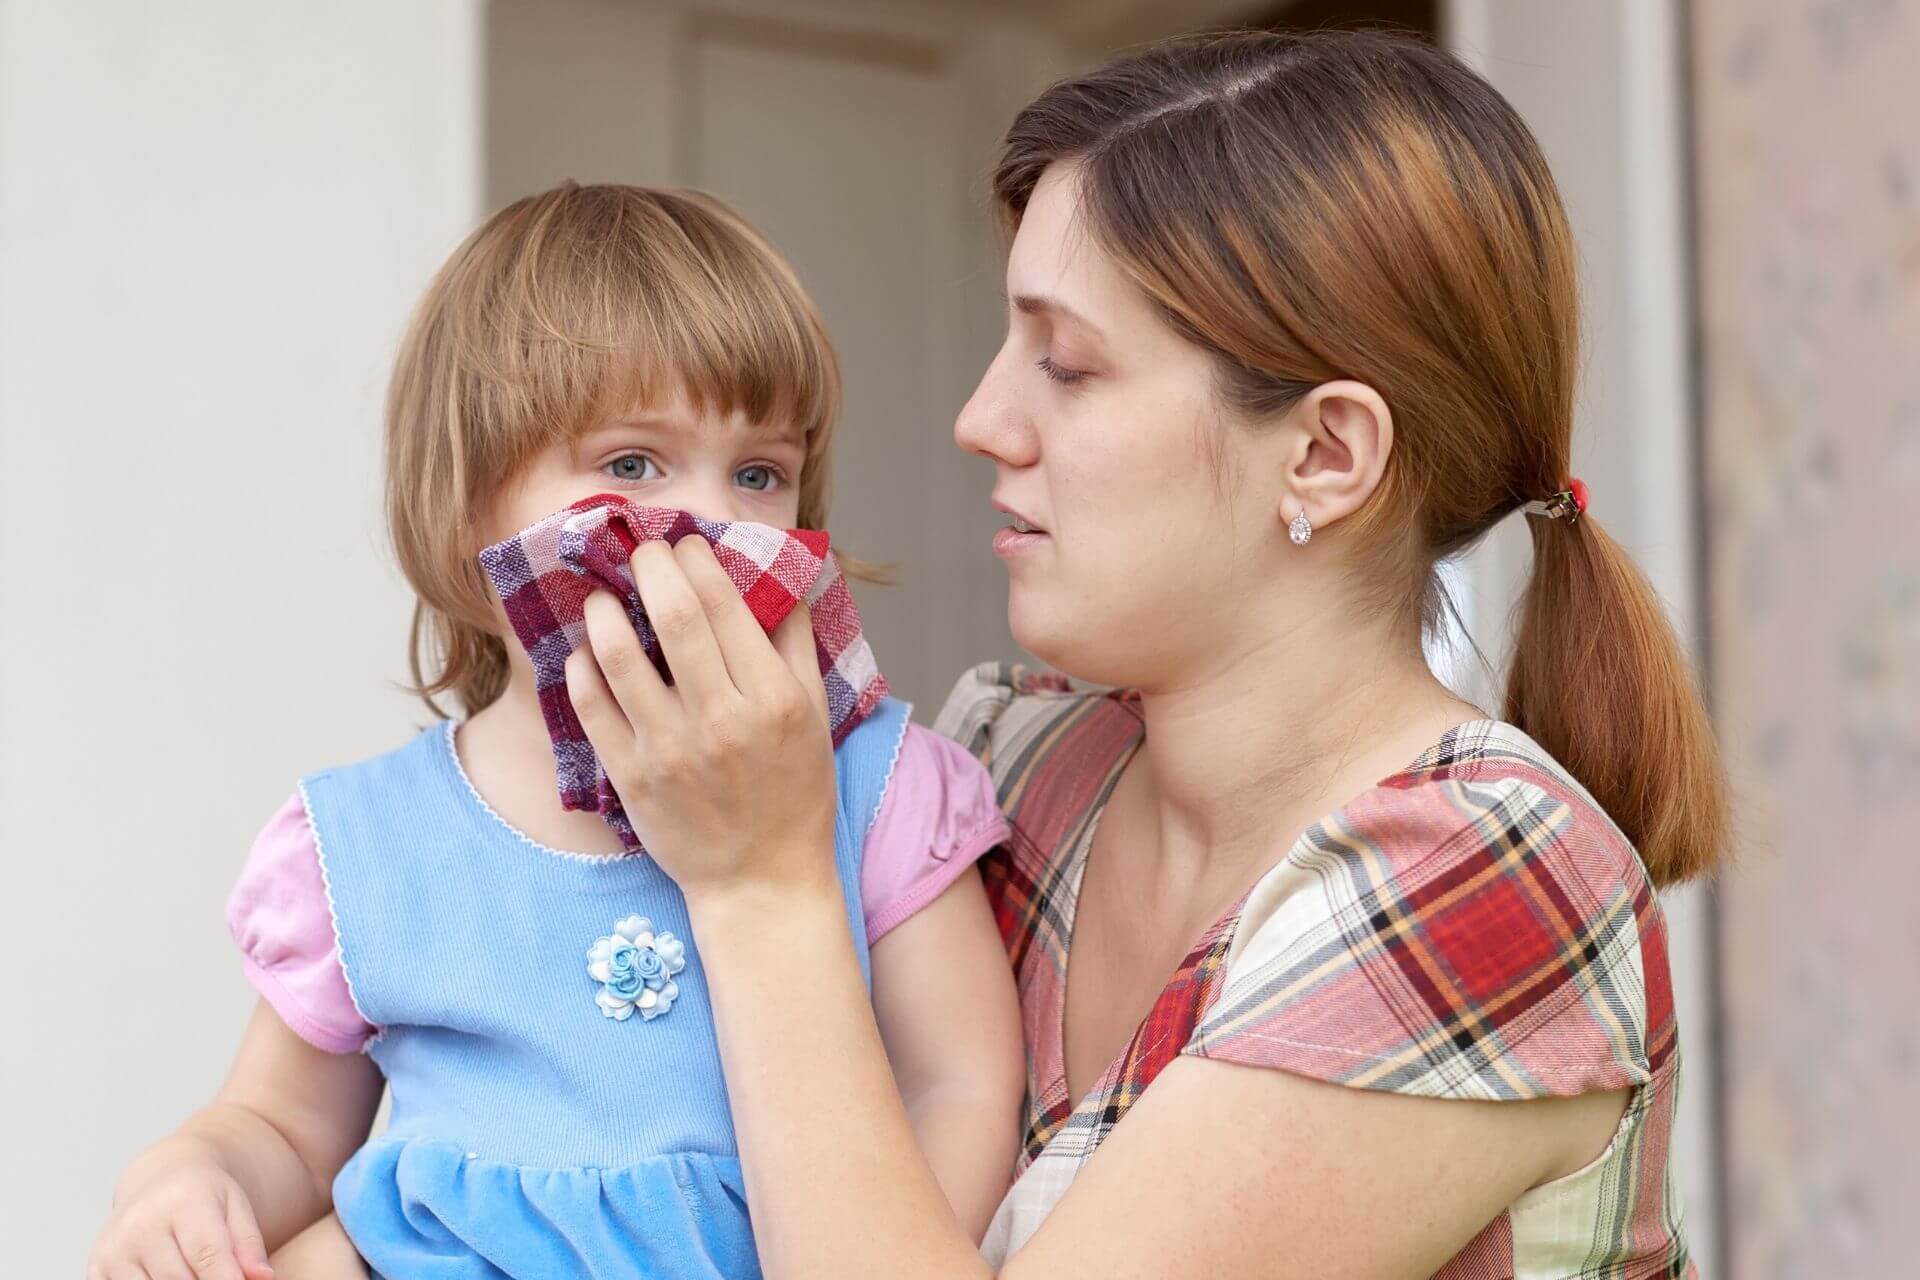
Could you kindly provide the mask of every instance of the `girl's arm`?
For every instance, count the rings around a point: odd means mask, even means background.
[[[833,860],[833,767],[817,656],[803,609],[766,639],[705,544],[689,537],[672,549],[644,543],[632,557],[635,576],[677,682],[669,689],[645,658],[621,605],[604,595],[587,601],[588,647],[568,661],[569,689],[583,725],[649,849],[682,886],[699,936],[764,1269],[773,1277],[964,1277],[991,1273],[952,1214],[918,1144],[891,1073],[855,957]],[[1168,1067],[1091,1160],[1035,1237],[1001,1273],[1019,1280],[1196,1274],[1286,1277],[1431,1275],[1526,1189],[1576,1168],[1602,1149],[1621,1113],[1621,1094],[1490,1104],[1368,1093],[1268,1070],[1184,1057]]]
[[[270,1258],[275,1280],[366,1280],[370,1273],[336,1216],[329,1214],[280,1247]]]
[[[369,1131],[382,1088],[378,1069],[364,1054],[329,1054],[301,1040],[263,1000],[251,1019],[229,1075],[214,1101],[136,1159],[116,1186],[113,1210],[89,1257],[88,1280],[194,1277],[210,1280],[248,1280],[269,1275],[267,1254],[329,1212],[331,1180]]]
[[[1019,1114],[1024,1092],[1024,1064],[1018,1000],[1004,948],[977,872],[968,870],[933,902],[877,940],[871,953],[874,1016],[913,1134],[963,1231],[979,1240],[1007,1189],[1018,1144]]]

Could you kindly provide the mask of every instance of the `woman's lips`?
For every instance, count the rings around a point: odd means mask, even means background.
[[[1003,558],[1010,558],[1032,549],[1047,541],[1048,536],[1044,531],[1010,527],[999,530],[994,536],[993,545],[994,552]]]
[[[1031,549],[1047,539],[1047,532],[1014,508],[996,498],[993,503],[996,510],[1010,518],[1011,526],[1001,530],[995,535],[993,543],[995,553],[1003,557],[1009,557]]]

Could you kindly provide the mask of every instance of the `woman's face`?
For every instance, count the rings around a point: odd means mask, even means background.
[[[1010,573],[1010,623],[1016,640],[1042,660],[1082,679],[1154,690],[1201,678],[1255,638],[1244,616],[1250,595],[1281,570],[1276,549],[1286,540],[1279,514],[1280,445],[1218,403],[1211,358],[1177,334],[1095,240],[1079,215],[1076,168],[1055,164],[1038,183],[1011,250],[1007,270],[1009,328],[1005,343],[956,422],[956,442],[996,463],[995,503],[1010,519],[994,542]]]

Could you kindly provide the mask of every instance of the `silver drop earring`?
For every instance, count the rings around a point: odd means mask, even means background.
[[[1310,540],[1314,532],[1311,523],[1304,509],[1292,519],[1289,528],[1289,537],[1295,545],[1305,546]]]

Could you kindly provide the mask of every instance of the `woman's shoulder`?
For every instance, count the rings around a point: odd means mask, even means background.
[[[1027,714],[1092,696],[1074,691],[1068,678],[1006,661],[989,661],[970,668],[959,676],[934,722],[934,730],[980,755],[1008,712],[1017,705]]]
[[[1280,1067],[1355,1086],[1428,1096],[1507,1098],[1573,1094],[1646,1083],[1673,1057],[1674,1031],[1664,923],[1650,883],[1629,842],[1562,767],[1515,727],[1490,721],[1457,728],[1413,765],[1311,826],[1249,894],[1228,953],[1219,996],[1195,1032],[1187,1052]]]
[[[1351,805],[1353,821],[1379,825],[1410,824],[1436,842],[1435,853],[1444,857],[1449,849],[1514,845],[1550,862],[1582,896],[1612,901],[1623,896],[1657,916],[1658,908],[1650,876],[1628,837],[1563,765],[1517,726],[1490,718],[1455,727],[1415,762]]]
[[[935,721],[935,731],[961,744],[984,763],[999,781],[1012,769],[1030,767],[1066,744],[1061,730],[1087,720],[1121,731],[1125,736],[1138,736],[1139,718],[1123,694],[1076,688],[1067,677],[1009,662],[988,662],[970,669],[960,677]]]

